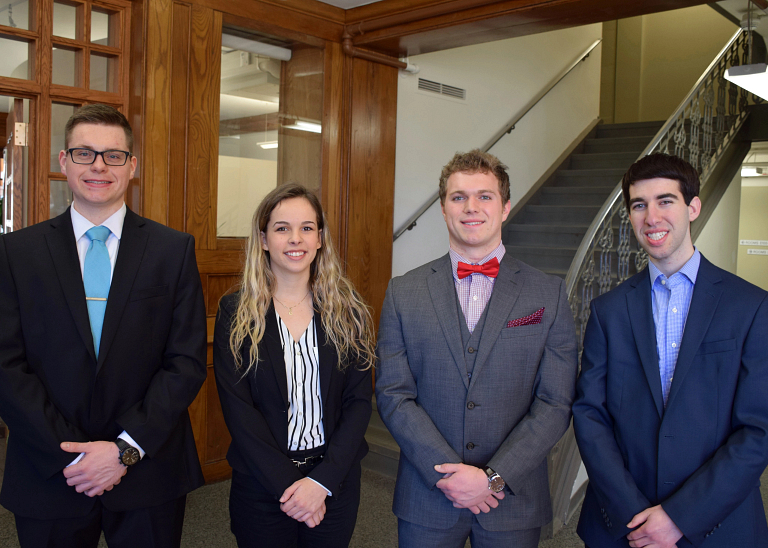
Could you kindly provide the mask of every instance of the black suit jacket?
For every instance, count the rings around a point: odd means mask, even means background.
[[[225,296],[221,301],[214,334],[214,369],[224,417],[233,440],[226,457],[233,469],[255,477],[263,487],[277,498],[294,482],[304,477],[288,457],[288,393],[284,357],[273,306],[267,311],[265,333],[259,347],[259,363],[255,370],[244,376],[241,370],[236,370],[233,356],[229,348],[230,324],[239,299],[238,293]],[[338,357],[333,344],[327,341],[319,313],[315,317],[319,341],[326,341],[318,349],[326,451],[323,460],[307,475],[336,494],[352,466],[363,458],[369,449],[364,437],[371,413],[372,380],[370,369],[361,372],[354,361],[342,372],[337,367]],[[240,351],[247,365],[250,345],[246,343]]]
[[[768,464],[768,343],[768,293],[713,265],[702,256],[666,407],[663,402],[652,307],[651,283],[648,268],[592,302],[585,335],[582,368],[573,409],[575,434],[590,479],[577,531],[590,548],[627,547],[628,522],[639,512],[659,503],[684,534],[676,546],[768,548],[768,528],[759,490],[760,476]]]
[[[193,238],[127,211],[105,314],[99,358],[95,358],[82,278],[69,209],[59,217],[0,237],[0,413],[10,430],[0,503],[15,514],[45,518],[77,517],[86,514],[97,501],[68,486],[62,471],[77,455],[60,450],[61,441],[113,441],[125,429],[146,452],[145,458],[130,469],[119,485],[99,498],[111,510],[121,511],[157,505],[187,493],[203,483],[187,409],[206,377],[205,355],[206,321]]]

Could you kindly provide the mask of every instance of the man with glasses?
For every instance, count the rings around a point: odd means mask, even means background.
[[[58,157],[74,198],[71,207],[57,218],[0,237],[0,413],[10,430],[0,503],[14,513],[21,547],[96,547],[102,530],[110,547],[179,546],[187,493],[204,483],[187,410],[206,377],[205,354],[205,311],[192,237],[140,217],[125,207],[125,194],[137,164],[130,125],[120,111],[104,105],[87,105],[75,112],[65,127],[65,148]]]

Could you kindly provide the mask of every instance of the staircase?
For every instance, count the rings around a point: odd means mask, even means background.
[[[631,164],[635,162],[661,127],[664,122],[641,122],[624,124],[598,125],[595,129],[562,164],[554,174],[509,221],[503,229],[503,241],[509,248],[514,257],[545,272],[564,278],[580,244],[589,226],[610,194]]]
[[[372,402],[373,406],[373,411],[365,437],[369,447],[369,452],[364,458],[362,462],[362,466],[367,469],[378,473],[388,478],[395,479],[397,472],[400,451],[399,447],[391,435],[378,414],[375,395]]]

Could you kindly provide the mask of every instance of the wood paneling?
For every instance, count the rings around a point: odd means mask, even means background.
[[[391,270],[394,196],[397,82],[398,71],[393,68],[355,58],[351,63],[351,102],[348,186],[347,204],[346,251],[347,272],[358,290],[374,309],[374,317],[377,324]]]
[[[241,279],[241,275],[208,275],[208,290],[206,296],[207,315],[214,316],[217,314],[219,299],[237,286]]]
[[[339,43],[327,43],[324,59],[323,124],[322,177],[321,198],[332,239],[344,260],[345,242],[340,236],[343,232],[342,197],[343,153],[342,141],[345,120],[344,111],[345,104],[344,81],[345,57]]]
[[[617,2],[613,0],[508,0],[501,2],[481,0],[414,1],[386,0],[379,3],[350,10],[347,15],[347,29],[353,36],[353,42],[392,55],[412,55],[564,28],[703,4],[703,0],[648,0],[644,2]]]
[[[205,387],[207,391],[207,434],[205,440],[205,447],[206,455],[204,464],[209,465],[221,462],[226,462],[226,453],[229,447],[231,440],[223,415],[214,376],[213,367],[208,367],[208,375]]]
[[[197,247],[201,249],[216,249],[216,210],[215,203],[217,186],[218,154],[219,92],[221,65],[221,42],[222,20],[221,13],[194,5],[192,9],[190,43],[189,106],[187,113],[188,124],[187,197],[186,209],[187,231],[195,236]]]
[[[168,187],[168,226],[181,231],[186,230],[186,217],[185,213],[186,195],[187,139],[187,124],[189,80],[191,10],[188,5],[176,2],[173,5],[172,33],[173,37],[171,48],[169,128]]]

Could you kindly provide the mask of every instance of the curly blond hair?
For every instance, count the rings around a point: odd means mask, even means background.
[[[229,345],[238,368],[245,368],[244,375],[256,367],[259,359],[258,346],[264,335],[266,323],[265,319],[276,288],[276,279],[271,269],[269,252],[262,249],[261,236],[265,231],[272,212],[284,200],[294,198],[305,198],[316,212],[318,229],[321,239],[321,246],[310,268],[310,286],[313,296],[313,308],[321,314],[323,329],[329,342],[333,344],[339,357],[338,368],[343,371],[352,361],[358,362],[360,369],[367,369],[375,365],[375,343],[372,320],[369,308],[343,273],[338,256],[332,244],[330,234],[325,228],[327,224],[320,202],[316,195],[299,184],[291,183],[277,187],[262,200],[253,217],[251,233],[248,240],[246,258],[240,289],[240,297],[230,328]],[[247,338],[251,344],[248,363],[244,365],[240,350]]]

